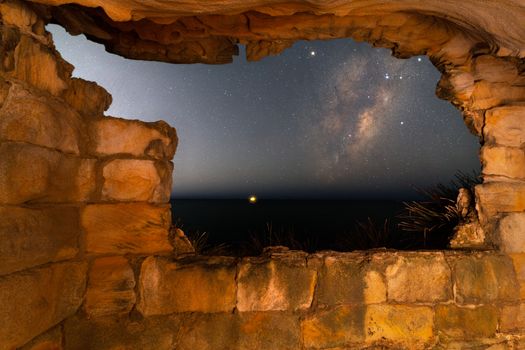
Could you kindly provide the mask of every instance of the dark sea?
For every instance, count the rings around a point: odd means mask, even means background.
[[[172,220],[189,236],[194,238],[205,233],[209,247],[224,244],[235,250],[243,249],[247,247],[275,245],[286,245],[292,248],[313,251],[328,249],[347,251],[359,249],[367,249],[385,246],[398,249],[411,249],[410,243],[396,230],[395,217],[403,208],[403,202],[374,200],[357,201],[353,200],[268,200],[260,199],[253,205],[247,200],[233,199],[172,199]]]

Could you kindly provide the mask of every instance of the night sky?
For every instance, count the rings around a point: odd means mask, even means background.
[[[439,100],[434,93],[440,75],[425,56],[402,60],[391,57],[389,50],[373,48],[366,43],[356,43],[348,39],[297,43],[279,56],[266,58],[259,62],[246,62],[243,49],[232,65],[182,65],[128,60],[105,52],[102,46],[88,41],[82,36],[72,37],[58,26],[49,26],[58,49],[66,60],[76,67],[74,75],[100,84],[113,95],[113,103],[107,115],[150,121],[163,119],[176,128],[180,139],[175,163],[173,195],[181,198],[246,197],[251,193],[263,198],[336,198],[360,199],[369,198],[409,199],[414,196],[414,186],[425,187],[452,179],[457,170],[468,172],[479,168],[478,141],[466,128],[458,111],[446,101]]]

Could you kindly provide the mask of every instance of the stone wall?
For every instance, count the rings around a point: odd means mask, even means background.
[[[525,63],[507,49],[493,47],[436,20],[430,28],[420,15],[408,14],[382,19],[332,23],[325,29],[392,48],[399,57],[427,53],[443,74],[437,93],[460,108],[467,124],[481,139],[484,183],[476,188],[474,214],[458,234],[458,247],[476,247],[477,251],[409,252],[376,251],[341,254],[327,252],[310,255],[276,249],[260,257],[242,259],[193,256],[180,231],[171,231],[169,200],[173,157],[177,142],[175,130],[163,122],[147,123],[103,116],[111,101],[110,95],[96,84],[71,77],[73,67],[61,59],[43,25],[57,13],[19,0],[0,1],[0,312],[0,349],[337,349],[382,348],[405,349],[525,349],[525,342]],[[290,26],[276,27],[270,17],[259,30],[265,49],[279,51],[279,33],[294,25],[299,36],[327,23],[309,15],[291,19]],[[70,26],[99,22],[73,16]],[[235,22],[225,32],[236,33]]]
[[[273,349],[517,349],[525,348],[525,339],[520,338],[525,328],[525,312],[519,301],[519,287],[511,259],[504,254],[493,252],[392,252],[386,251],[343,253],[326,252],[309,255],[305,253],[275,248],[260,257],[238,259],[222,257],[207,258],[190,256],[177,259],[153,256],[138,260],[112,257],[98,258],[92,266],[83,311],[63,322],[57,341],[66,349],[186,349],[190,350]]]
[[[44,29],[44,22],[22,2],[6,1],[1,3],[0,50],[2,59],[0,65],[0,325],[0,349],[10,349],[20,346],[75,314],[83,303],[88,311],[97,299],[96,288],[85,289],[97,283],[92,271],[107,271],[107,261],[113,261],[111,255],[170,254],[173,250],[169,235],[171,222],[169,202],[173,166],[171,162],[177,143],[176,131],[163,122],[149,123],[106,117],[102,114],[111,104],[111,95],[94,83],[71,77],[73,67],[62,59],[55,49],[50,36]],[[115,265],[125,270],[126,265],[117,259]],[[119,302],[120,309],[126,308]]]

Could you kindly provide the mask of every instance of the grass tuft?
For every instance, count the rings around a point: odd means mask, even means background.
[[[414,201],[404,202],[404,209],[402,213],[397,216],[399,229],[416,235],[416,239],[420,241],[424,248],[432,247],[433,248],[439,247],[446,248],[456,226],[461,222],[462,217],[456,205],[456,201],[460,188],[466,188],[473,191],[474,186],[482,182],[481,176],[475,172],[469,173],[457,172],[454,179],[447,184],[440,184],[428,189],[416,189],[419,194],[423,197],[423,201]]]

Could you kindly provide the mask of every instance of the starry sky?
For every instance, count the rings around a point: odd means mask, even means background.
[[[71,37],[60,27],[51,25],[47,28],[53,35],[56,46],[66,60],[76,67],[74,75],[100,84],[113,95],[113,103],[106,115],[149,121],[164,120],[177,129],[179,136],[179,149],[174,159],[175,169],[172,195],[179,198],[244,198],[251,194],[266,198],[408,199],[414,196],[414,187],[426,187],[452,179],[456,171],[470,172],[479,169],[478,139],[467,130],[458,111],[446,101],[439,100],[434,93],[440,75],[425,56],[402,60],[391,57],[389,50],[373,48],[367,44],[344,39],[330,41],[298,42],[279,56],[266,58],[258,62],[246,62],[243,47],[240,54],[230,65],[183,65],[129,60],[107,53],[101,45],[87,41],[84,36]]]

